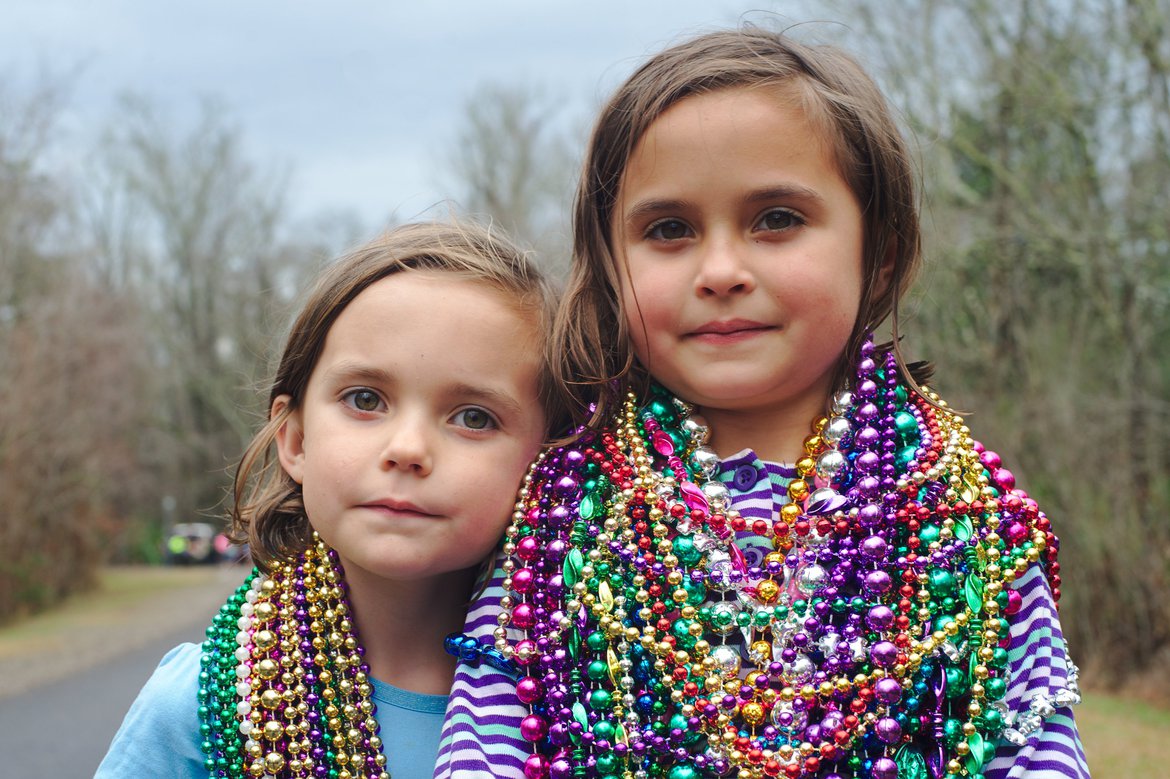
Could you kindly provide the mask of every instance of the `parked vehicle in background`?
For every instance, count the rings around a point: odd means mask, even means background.
[[[217,563],[221,558],[221,552],[217,549],[216,538],[218,531],[214,526],[208,523],[194,522],[174,525],[166,541],[167,561],[172,564],[184,565]]]

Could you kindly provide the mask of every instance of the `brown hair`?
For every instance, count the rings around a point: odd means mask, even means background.
[[[554,326],[552,367],[576,421],[591,425],[607,421],[630,388],[644,384],[649,378],[633,356],[612,238],[614,211],[627,164],[644,132],[668,108],[689,96],[740,87],[783,86],[794,90],[811,121],[822,127],[840,173],[862,208],[864,284],[858,317],[834,382],[840,384],[867,333],[893,313],[894,350],[904,373],[908,372],[897,348],[897,305],[921,265],[920,231],[914,174],[908,149],[879,89],[854,59],[833,46],[805,46],[781,34],[747,26],[698,36],[655,55],[624,82],[602,110],[590,142],[574,205],[574,253],[569,279]],[[880,271],[888,260],[893,268],[888,287],[876,295]]]
[[[480,281],[512,298],[518,308],[537,317],[537,332],[547,332],[557,303],[551,286],[519,249],[497,231],[466,223],[416,223],[394,229],[334,261],[321,273],[291,327],[269,393],[269,409],[279,395],[289,395],[290,403],[259,430],[242,456],[235,474],[231,515],[233,537],[250,544],[253,561],[265,571],[277,562],[291,559],[307,547],[311,534],[299,486],[286,474],[272,453],[276,435],[291,413],[300,407],[311,375],[333,323],[348,304],[370,285],[392,274],[414,270],[448,273],[459,278]],[[559,392],[554,391],[550,370],[542,370],[539,390],[548,430],[556,430],[566,422]]]

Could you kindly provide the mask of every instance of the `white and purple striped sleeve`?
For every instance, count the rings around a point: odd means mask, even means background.
[[[987,779],[1052,779],[1061,778],[1088,779],[1090,775],[1071,708],[1079,699],[1076,666],[1069,660],[1056,609],[1047,581],[1040,566],[1033,566],[1013,585],[1022,597],[1022,604],[1011,625],[1009,654],[1010,676],[1008,689],[1003,701],[1007,709],[1006,727],[995,756],[984,772]]]

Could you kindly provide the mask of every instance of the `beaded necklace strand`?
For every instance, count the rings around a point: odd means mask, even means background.
[[[642,407],[631,395],[610,433],[587,433],[575,446],[551,451],[536,464],[505,538],[505,590],[495,636],[495,653],[521,666],[517,695],[531,710],[522,723],[522,736],[534,745],[525,776],[693,779],[702,776],[915,779],[956,775],[979,777],[999,738],[1020,738],[1002,701],[1007,688],[1009,620],[1022,603],[1011,583],[1035,564],[1043,565],[1055,598],[1060,598],[1056,541],[1047,518],[942,400],[926,389],[930,403],[900,383],[891,353],[879,369],[872,340],[863,347],[852,392],[836,396],[830,416],[816,421],[774,520],[748,523],[732,508],[728,488],[716,479],[718,456],[706,445],[707,427],[690,407],[656,388]],[[737,542],[745,533],[765,536],[772,549],[751,565]]]
[[[270,577],[254,569],[250,583],[241,586],[215,617],[202,648],[199,697],[199,712],[205,765],[211,777],[244,778],[389,779],[375,715],[369,671],[353,627],[342,574],[335,553],[314,532],[311,544],[296,562],[284,564]]]

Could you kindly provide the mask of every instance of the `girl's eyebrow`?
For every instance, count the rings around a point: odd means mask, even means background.
[[[797,199],[819,205],[824,203],[824,197],[814,189],[799,184],[783,184],[775,186],[767,187],[752,191],[744,198],[744,202],[752,204],[777,200],[784,200]]]
[[[520,403],[508,393],[484,386],[464,383],[456,383],[448,389],[453,396],[480,402],[508,416],[517,416],[523,414],[523,409]]]
[[[781,184],[751,191],[743,199],[744,203],[753,204],[779,200],[800,200],[817,205],[825,203],[823,196],[814,189],[799,184]],[[679,199],[651,198],[634,203],[624,214],[624,221],[628,223],[636,223],[646,219],[665,214],[682,212],[691,207],[690,201]]]
[[[674,199],[646,199],[636,203],[624,213],[624,221],[632,223],[667,213],[678,213],[690,207],[689,201]]]
[[[358,381],[374,384],[383,384],[393,383],[393,376],[388,372],[379,368],[355,362],[340,362],[328,368],[327,375],[334,380]]]

